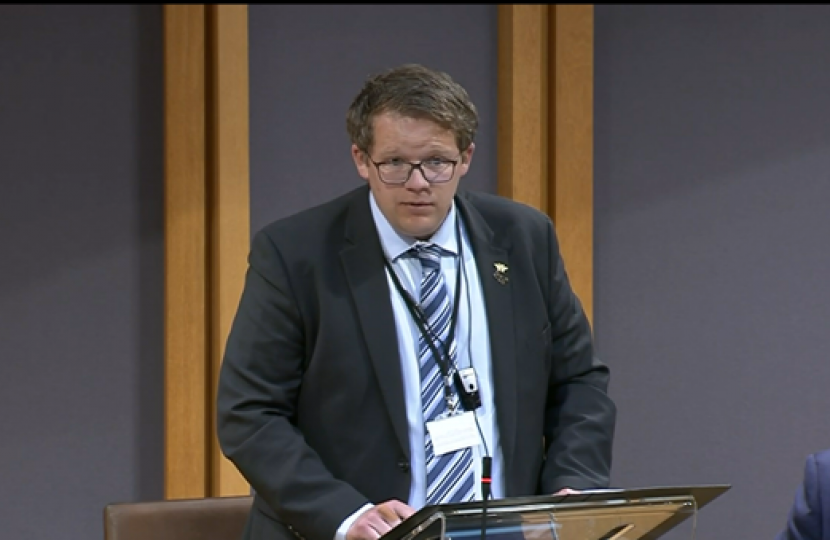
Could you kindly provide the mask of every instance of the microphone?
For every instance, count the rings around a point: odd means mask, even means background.
[[[492,477],[491,473],[492,459],[489,455],[482,458],[481,490],[482,500],[481,540],[486,540],[486,530],[487,504],[491,494],[491,487]]]
[[[481,488],[482,500],[486,502],[490,498],[492,478],[491,473],[492,459],[489,455],[482,458],[482,467]]]

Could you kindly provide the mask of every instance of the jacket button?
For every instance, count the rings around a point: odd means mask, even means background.
[[[398,461],[398,466],[401,471],[405,473],[409,473],[411,469],[410,464],[409,462],[403,459],[402,459]]]

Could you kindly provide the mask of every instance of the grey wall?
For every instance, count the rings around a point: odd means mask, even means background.
[[[162,497],[163,482],[163,264],[162,77],[161,11],[159,6],[34,6],[0,6],[0,247],[0,538],[7,540],[86,540],[103,537],[102,510],[106,503]]]
[[[474,164],[464,181],[469,188],[495,192],[496,68],[496,5],[341,5],[255,5],[249,5],[251,142],[251,222],[252,234],[270,221],[327,200],[361,184],[350,156],[350,143],[345,130],[345,113],[368,75],[404,62],[417,62],[446,71],[466,87],[478,108],[481,119]]]
[[[830,446],[830,285],[830,210],[830,106],[830,6],[604,6],[595,10],[595,222],[595,325],[599,353],[614,366],[613,392],[621,412],[615,456],[615,483],[625,485],[732,482],[733,489],[699,515],[698,540],[770,538],[783,526],[807,453]]]
[[[771,538],[783,523],[807,452],[830,446],[829,407],[830,289],[827,285],[830,181],[830,76],[828,72],[830,7],[824,6],[601,6],[596,7],[595,321],[598,351],[615,369],[612,391],[621,408],[614,481],[618,485],[729,482],[735,488],[700,515],[698,539]],[[0,181],[0,246],[0,539],[101,538],[101,507],[109,501],[161,498],[163,481],[163,293],[161,12],[158,6],[0,6]],[[250,6],[252,227],[324,200],[359,183],[350,163],[343,119],[350,100],[367,74],[404,61],[420,61],[448,71],[469,88],[483,115],[475,165],[466,181],[473,187],[495,192],[495,6]]]

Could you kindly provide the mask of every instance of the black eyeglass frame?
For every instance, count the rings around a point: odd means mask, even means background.
[[[431,184],[442,184],[451,181],[455,174],[456,165],[461,161],[461,157],[454,160],[445,160],[446,163],[450,165],[452,169],[450,174],[446,180],[431,181],[423,168],[423,161],[419,162],[410,162],[406,161],[401,164],[409,165],[409,170],[404,180],[402,181],[391,182],[384,179],[380,169],[381,166],[391,163],[389,161],[375,162],[367,152],[364,152],[367,158],[377,169],[379,178],[384,184],[391,185],[405,185],[409,180],[414,170],[418,169],[425,180]]]

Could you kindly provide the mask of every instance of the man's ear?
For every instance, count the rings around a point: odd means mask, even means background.
[[[459,165],[459,175],[464,176],[468,171],[471,164],[472,159],[475,149],[475,144],[471,143],[466,150],[461,153],[461,162]]]
[[[369,168],[366,154],[355,145],[352,143],[351,150],[351,154],[359,176],[368,181],[369,177]]]

